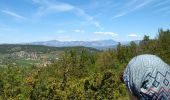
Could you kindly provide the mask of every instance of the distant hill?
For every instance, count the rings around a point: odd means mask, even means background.
[[[123,45],[130,45],[130,42],[132,42],[132,41],[125,41],[120,43]],[[138,46],[140,44],[141,40],[134,40],[133,42],[135,42]]]
[[[94,52],[99,50],[93,48],[87,47],[78,46],[70,47],[52,47],[40,45],[29,45],[13,44],[1,44],[0,47],[0,53],[10,53],[22,51],[31,52],[39,52],[46,53],[56,51],[65,51],[69,50],[74,49],[78,51],[80,51],[84,49],[88,50],[89,51],[90,51]]]
[[[85,49],[92,51],[104,50],[110,48],[116,48],[116,47],[118,43],[118,42],[115,41],[111,39],[110,40],[106,40],[90,41],[59,41],[55,40],[40,42],[35,42],[23,44],[0,44],[0,53],[8,53],[21,51],[32,52],[40,52],[45,53],[55,51],[61,51],[73,49],[74,49],[82,51],[80,50]],[[125,45],[129,45],[131,41],[126,41],[128,42],[121,42],[121,44]],[[133,41],[137,44],[139,44],[140,40],[135,40],[137,41]]]
[[[90,47],[98,49],[109,48],[116,47],[114,46],[118,44],[119,43],[111,39],[107,40],[103,40],[93,41],[59,41],[55,40],[42,42],[33,42],[28,44],[35,45],[42,45],[56,47],[66,47],[79,46]]]
[[[93,48],[87,47],[78,46],[74,47],[51,47],[39,45],[30,45],[12,44],[3,44],[1,45],[0,46],[0,67],[3,66],[3,67],[9,65],[9,64],[13,65],[22,66],[46,66],[54,61],[59,58],[61,53],[65,52],[64,51],[68,52],[67,51],[73,50],[77,52],[77,54],[81,54],[84,50],[89,52],[90,53],[96,53],[100,51],[98,50]]]

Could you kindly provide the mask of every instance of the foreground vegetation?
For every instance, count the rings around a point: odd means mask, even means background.
[[[111,49],[103,51],[98,52],[92,51],[85,49],[71,49],[64,51],[66,52],[61,52],[59,58],[49,65],[45,67],[22,67],[12,64],[8,64],[8,66],[0,68],[0,99],[7,100],[51,100],[63,100],[67,99],[72,100],[103,100],[107,99],[112,100],[127,100],[128,96],[127,91],[125,85],[121,82],[119,78],[123,71],[124,71],[125,67],[130,59],[137,55],[141,54],[145,54],[147,53],[156,55],[162,58],[166,63],[170,64],[170,31],[168,30],[164,31],[159,29],[159,33],[155,39],[149,39],[149,36],[144,36],[143,40],[142,40],[138,46],[135,42],[131,42],[130,45],[122,45],[119,43],[116,49]]]

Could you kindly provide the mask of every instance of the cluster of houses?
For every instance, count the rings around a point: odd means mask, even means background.
[[[40,58],[40,54],[39,54],[36,52],[29,52],[21,51],[19,52],[15,52],[10,55],[11,57],[16,58],[26,58],[30,60],[35,60]]]
[[[17,59],[23,59],[21,58],[28,60],[39,60],[43,62],[41,63],[37,63],[36,67],[37,66],[47,66],[53,62],[51,61],[55,60],[50,58],[48,56],[44,56],[43,53],[39,52],[33,52],[19,51],[20,52],[15,52],[11,54],[10,53],[10,57]],[[58,59],[56,56],[55,61],[57,59]]]
[[[37,63],[30,63],[32,66],[32,64],[38,67],[45,67],[49,65],[53,62],[58,59],[58,56],[56,52],[51,54],[46,54],[39,52],[33,52],[19,51],[20,52],[16,52],[9,54],[10,55],[4,57],[0,59],[0,66],[6,66],[7,63],[12,63],[13,65],[17,65],[17,61],[24,60],[27,62],[27,60],[29,64],[30,60],[33,61],[37,61]]]

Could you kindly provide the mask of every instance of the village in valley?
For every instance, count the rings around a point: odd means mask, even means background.
[[[2,54],[0,55],[4,55],[0,57],[0,66],[5,66],[9,64],[10,63],[11,65],[28,66],[44,67],[45,67],[49,65],[54,61],[58,59],[58,53],[60,52],[56,51],[48,53],[38,52],[33,51],[35,52],[20,51],[16,51],[18,52],[14,52],[7,54]]]

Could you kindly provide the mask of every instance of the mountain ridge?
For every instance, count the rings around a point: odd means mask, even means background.
[[[106,48],[114,46],[118,44],[119,43],[111,39],[107,39],[109,40],[103,40],[89,41],[62,41],[54,40],[46,41],[42,42],[44,41],[40,42],[35,42],[29,43],[27,44],[36,45],[43,45],[47,46],[60,47],[64,47],[79,46],[89,47],[98,48]]]
[[[61,41],[57,40],[41,41],[37,42],[21,43],[14,43],[17,45],[36,45],[34,46],[38,45],[37,46],[41,45],[41,46],[56,47],[75,47],[77,46],[88,47],[100,50],[103,50],[111,48],[116,48],[116,47],[119,42],[118,42],[112,39],[107,39],[109,40],[102,40],[86,41]],[[124,41],[120,42],[123,45],[130,45],[130,42],[132,41]],[[138,46],[141,40],[134,40],[134,41]],[[13,44],[11,43],[3,43],[6,44]]]

